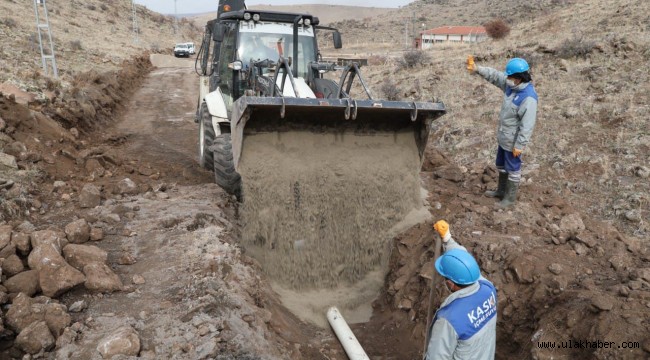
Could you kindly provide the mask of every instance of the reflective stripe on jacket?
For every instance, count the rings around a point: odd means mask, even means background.
[[[522,83],[516,87],[512,87],[507,86],[506,81],[507,76],[504,73],[492,68],[479,66],[477,73],[504,92],[504,100],[500,111],[497,138],[499,145],[505,150],[510,151],[514,148],[523,150],[529,142],[536,122],[538,100],[538,96],[532,83]]]

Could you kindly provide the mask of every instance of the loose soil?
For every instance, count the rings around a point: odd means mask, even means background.
[[[57,299],[67,306],[83,299],[88,309],[71,315],[80,328],[77,337],[44,356],[51,358],[100,358],[96,348],[100,339],[126,324],[140,332],[142,358],[297,359],[346,359],[330,331],[302,321],[283,306],[286,302],[272,288],[268,269],[246,254],[240,244],[246,244],[245,210],[212,183],[212,176],[196,164],[195,84],[191,59],[180,66],[160,67],[147,74],[148,66],[131,65],[144,81],[109,99],[130,99],[112,108],[112,115],[58,125],[45,115],[49,108],[29,110],[3,97],[0,114],[14,129],[11,136],[22,140],[41,157],[20,156],[21,172],[15,172],[19,197],[3,189],[3,199],[14,199],[5,216],[15,228],[26,218],[37,228],[61,227],[78,217],[104,229],[105,238],[96,244],[109,252],[109,263],[125,284],[124,291],[108,294],[92,294],[78,288]],[[352,327],[371,358],[392,359],[420,359],[428,304],[433,252],[432,220],[442,218],[450,222],[454,236],[476,256],[485,275],[499,288],[499,310],[497,358],[564,358],[569,359],[644,358],[650,350],[648,308],[650,304],[650,254],[646,241],[617,231],[613,225],[592,218],[553,189],[530,181],[523,184],[518,205],[509,211],[494,211],[492,200],[482,196],[482,191],[495,185],[496,170],[481,163],[460,168],[441,150],[429,145],[419,181],[427,195],[427,211],[433,219],[415,224],[388,241],[388,269],[369,321]],[[637,349],[540,349],[536,342],[569,340],[638,341]],[[76,203],[79,189],[88,182],[102,188],[102,205],[92,209],[80,209]],[[379,226],[386,231],[412,210],[413,206],[396,207]],[[273,190],[289,200],[287,215],[297,216],[292,182]],[[23,357],[6,337],[0,355],[10,359]],[[129,177],[138,187],[133,195],[120,192],[119,183]],[[86,85],[90,94],[111,81],[99,75]],[[421,200],[420,192],[403,189],[409,205]],[[579,217],[585,227],[569,231],[568,220]],[[318,176],[323,162],[310,165],[311,181]],[[317,204],[302,191],[300,204]],[[434,287],[438,303],[445,295],[441,286]],[[90,159],[100,163],[104,171],[88,166]],[[68,127],[74,125],[82,131],[78,139]],[[65,181],[65,187],[54,189],[53,181]],[[82,107],[67,102],[70,113]],[[358,273],[351,271],[347,278],[359,280]],[[301,150],[314,141],[301,141]],[[39,196],[41,207],[29,199]],[[372,240],[368,233],[362,233],[361,239]],[[409,175],[408,166],[399,176]],[[105,87],[101,94],[113,92]],[[272,145],[277,139],[266,139]]]

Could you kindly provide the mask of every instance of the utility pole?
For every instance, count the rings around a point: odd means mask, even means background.
[[[174,34],[177,34],[178,30],[178,19],[177,4],[177,0],[174,0],[174,8],[175,12],[174,21]]]
[[[137,9],[136,5],[135,0],[132,0],[132,19],[133,23],[134,43],[138,44],[139,40],[139,31],[137,19]]]
[[[48,12],[45,0],[34,0],[34,6],[37,30],[43,70],[46,76],[49,73],[48,60],[51,65],[53,76],[58,79],[58,71],[54,51],[54,47],[50,28]],[[46,49],[49,48],[48,55],[45,51],[43,41],[43,32],[46,32],[48,45],[46,43]],[[44,18],[45,22],[41,23],[41,17],[39,14],[39,5],[42,5],[42,10],[44,14]]]

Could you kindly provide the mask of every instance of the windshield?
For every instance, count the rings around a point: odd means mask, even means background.
[[[184,49],[188,47],[185,45],[176,45],[177,48],[181,48]]]
[[[293,36],[291,33],[291,27],[284,28],[285,31],[269,32],[257,32],[260,30],[265,30],[263,26],[257,26],[254,31],[246,31],[250,28],[240,29],[240,37],[238,51],[238,59],[242,61],[246,70],[250,65],[250,61],[264,60],[267,59],[277,62],[281,51],[284,58],[293,58]],[[298,41],[298,73],[293,76],[306,78],[309,70],[308,63],[315,61],[314,40],[313,35],[309,29],[305,30],[301,28],[299,32]],[[274,24],[273,30],[279,30],[278,24]]]

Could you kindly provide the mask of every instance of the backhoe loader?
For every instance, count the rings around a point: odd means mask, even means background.
[[[242,179],[237,170],[246,151],[247,138],[250,134],[302,130],[317,133],[372,133],[411,130],[419,151],[421,160],[429,135],[431,122],[446,112],[441,102],[410,102],[381,100],[373,97],[356,63],[343,67],[323,61],[317,42],[319,31],[330,32],[335,50],[342,47],[341,34],[334,28],[319,25],[319,19],[313,15],[251,10],[247,9],[243,0],[220,0],[217,18],[208,22],[195,65],[200,78],[200,93],[195,119],[199,123],[198,140],[198,159],[201,166],[214,172],[216,183],[229,193],[242,200],[242,183],[247,179]],[[351,94],[352,90],[360,88],[360,98]],[[331,77],[340,79],[337,84]]]

